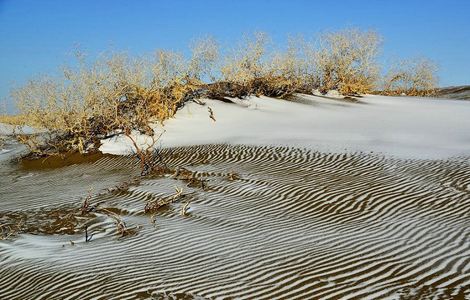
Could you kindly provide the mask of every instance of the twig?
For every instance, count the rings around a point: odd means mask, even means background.
[[[132,228],[128,228],[125,223],[119,215],[115,213],[104,208],[100,209],[100,211],[101,212],[102,212],[114,219],[116,224],[116,227],[122,238],[123,237],[131,232],[132,234]]]
[[[173,195],[173,200],[175,200],[182,194],[183,190],[183,189],[179,187],[175,187],[175,191],[176,191],[175,195]]]
[[[189,208],[190,201],[188,201],[182,206],[180,214],[182,216],[186,216],[187,212]]]
[[[206,103],[198,99],[192,99],[192,101],[199,105],[204,106],[205,106]]]
[[[90,242],[92,238],[94,235],[94,233],[89,236],[88,233],[88,227],[89,226],[85,225],[85,242]]]
[[[216,121],[213,110],[212,111],[211,107],[208,107],[209,116],[215,123]]]
[[[86,214],[94,209],[94,207],[90,207],[89,199],[90,200],[92,196],[92,189],[94,188],[90,188],[87,196],[84,200],[81,207],[81,215],[85,215]]]
[[[176,191],[174,195],[161,199],[159,199],[147,202],[145,206],[144,211],[146,213],[150,212],[154,212],[160,208],[161,207],[169,204],[173,202],[181,196],[183,192],[183,188],[175,187],[175,191]]]

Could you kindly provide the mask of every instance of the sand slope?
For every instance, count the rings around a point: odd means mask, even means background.
[[[315,96],[299,95],[296,102],[260,97],[251,97],[245,100],[236,100],[240,104],[225,103],[220,101],[205,99],[206,105],[202,106],[195,103],[189,103],[178,112],[174,118],[167,121],[164,127],[165,131],[158,145],[165,147],[219,143],[258,145],[286,145],[328,151],[351,151],[376,152],[403,157],[416,158],[442,158],[470,154],[470,102],[422,98],[366,96],[356,103],[327,99]],[[128,138],[119,137],[103,141],[101,151],[114,154],[123,154],[132,152],[132,147]],[[208,106],[213,110],[216,122],[209,118]],[[145,144],[145,138],[140,137],[140,143]]]

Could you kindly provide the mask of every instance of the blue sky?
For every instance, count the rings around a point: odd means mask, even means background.
[[[128,51],[133,54],[145,54],[157,48],[185,50],[192,39],[210,34],[226,45],[237,41],[244,32],[263,31],[268,32],[276,43],[282,43],[289,34],[302,34],[309,37],[321,31],[341,29],[347,27],[358,27],[362,29],[375,29],[384,37],[383,56],[389,58],[426,56],[436,61],[440,68],[439,74],[442,85],[470,84],[470,0],[448,1],[404,1],[400,0],[390,1],[345,1],[302,1],[298,0],[272,1],[267,0],[235,1],[220,0],[196,1],[155,1],[83,0],[79,1],[55,0],[0,0],[0,101],[7,99],[11,88],[22,84],[35,75],[53,73],[62,65],[71,59],[70,53],[77,45],[91,55],[112,49]],[[6,100],[9,111],[14,106]]]

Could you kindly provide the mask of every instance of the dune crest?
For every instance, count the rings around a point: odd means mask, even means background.
[[[403,97],[390,97],[370,95],[360,98],[358,102],[348,102],[307,95],[297,95],[296,100],[287,101],[264,97],[249,97],[245,100],[234,100],[237,104],[205,99],[205,106],[191,102],[177,112],[174,118],[167,120],[163,128],[165,131],[156,147],[168,147],[222,143],[254,145],[283,145],[308,148],[316,150],[340,152],[345,151],[377,152],[407,158],[444,158],[466,154],[470,148],[470,141],[467,134],[470,130],[470,103],[450,100]],[[132,143],[124,135],[102,141],[101,152],[113,154],[127,154],[132,152]],[[143,135],[136,139],[144,146],[147,140]],[[209,118],[208,107],[212,109],[216,122]],[[156,132],[160,134],[162,130],[161,126]]]

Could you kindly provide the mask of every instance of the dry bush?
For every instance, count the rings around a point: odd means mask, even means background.
[[[422,58],[421,59],[407,60],[403,60],[395,64],[385,76],[384,78],[383,93],[387,95],[399,95],[403,94],[411,96],[429,96],[435,93],[438,81],[436,74],[437,70],[437,66],[432,61]]]
[[[220,96],[243,97],[254,94],[258,96],[261,95],[284,98],[296,92],[307,90],[308,79],[306,69],[306,61],[303,51],[304,41],[300,38],[290,38],[286,51],[278,51],[272,52],[268,51],[268,47],[270,39],[266,33],[258,32],[250,37],[245,37],[242,45],[224,57],[224,61],[220,69],[221,77],[221,81],[215,83],[211,86],[212,90],[210,96],[220,98]]]
[[[248,84],[256,78],[262,77],[264,69],[263,58],[266,52],[266,46],[269,38],[266,33],[258,32],[251,37],[245,37],[245,38],[241,46],[233,51],[230,55],[226,56],[224,64],[221,68],[222,80],[235,83],[244,84]]]
[[[314,57],[315,65],[319,73],[320,89],[323,93],[332,90],[337,90],[344,95],[368,93],[373,90],[379,75],[379,68],[376,60],[381,41],[381,37],[375,31],[362,31],[355,29],[348,29],[346,30],[323,34],[319,41],[320,45],[318,51],[314,52]]]
[[[78,68],[65,68],[60,78],[49,78],[45,77],[30,81],[27,85],[13,91],[12,96],[16,101],[21,112],[33,126],[47,129],[51,136],[44,145],[35,145],[37,149],[55,149],[54,151],[77,151],[84,152],[91,146],[99,143],[99,139],[114,134],[126,134],[135,130],[147,135],[154,135],[150,123],[160,122],[172,116],[185,100],[186,102],[201,83],[199,79],[206,72],[213,53],[206,55],[204,49],[200,49],[188,62],[178,53],[159,51],[152,57],[131,58],[124,54],[111,54],[105,55],[89,65],[82,56],[78,55]]]
[[[88,63],[82,53],[77,53],[78,64],[75,68],[64,68],[61,76],[57,78],[43,77],[31,81],[26,85],[13,91],[12,95],[22,113],[31,125],[47,129],[52,136],[46,140],[46,145],[36,146],[37,149],[50,148],[60,151],[77,150],[84,153],[91,145],[97,145],[100,139],[113,134],[130,134],[133,130],[150,136],[154,134],[150,124],[157,122],[162,122],[173,115],[184,102],[194,97],[195,92],[201,87],[203,78],[211,75],[218,56],[218,48],[214,39],[208,38],[196,42],[193,47],[192,56],[187,60],[179,53],[160,50],[151,56],[132,58],[125,54],[113,53],[103,55],[94,62]]]
[[[209,82],[213,82],[217,80],[214,68],[215,68],[219,58],[219,46],[217,42],[214,38],[210,37],[206,37],[195,41],[191,46],[191,53],[192,53],[188,68],[188,76],[197,80],[201,81],[208,80]]]
[[[305,41],[300,37],[289,37],[287,48],[285,51],[277,51],[271,54],[264,66],[264,72],[263,76],[254,80],[252,85],[255,93],[273,97],[279,97],[283,98],[291,95],[296,92],[306,92],[311,91],[312,87],[308,74],[308,63],[305,54]]]
[[[269,39],[266,33],[256,32],[252,37],[246,36],[245,37],[242,44],[236,49],[224,57],[224,60],[220,68],[221,78],[222,82],[211,87],[216,90],[215,94],[219,91],[222,95],[226,89],[230,90],[230,96],[242,97],[251,94],[255,94],[252,90],[253,84],[255,80],[263,77],[265,69],[264,61],[263,61],[266,51],[266,46]]]
[[[185,102],[198,97],[209,97],[220,99],[227,97],[242,97],[250,95],[262,95],[284,98],[296,92],[310,93],[314,88],[322,91],[337,90],[344,95],[368,93],[374,89],[379,75],[377,56],[381,38],[374,31],[360,31],[355,29],[323,34],[316,44],[308,43],[301,38],[291,38],[285,51],[268,51],[269,39],[265,33],[256,33],[250,37],[246,37],[240,47],[220,59],[217,41],[208,37],[192,44],[192,55],[188,58],[177,52],[159,50],[152,55],[133,58],[121,53],[111,53],[103,55],[93,62],[88,62],[83,54],[77,53],[78,62],[75,67],[64,68],[61,76],[38,78],[13,91],[12,95],[20,110],[21,116],[14,119],[1,116],[0,121],[19,123],[26,122],[30,125],[46,129],[50,136],[45,139],[35,139],[22,135],[20,139],[40,154],[52,149],[52,152],[75,151],[85,152],[98,146],[100,139],[118,134],[130,135],[135,131],[153,137],[152,123],[161,122],[171,117]],[[385,87],[391,93],[405,92],[412,95],[427,94],[435,85],[435,69],[428,61],[402,63],[387,75]],[[150,153],[148,149],[140,153]]]

